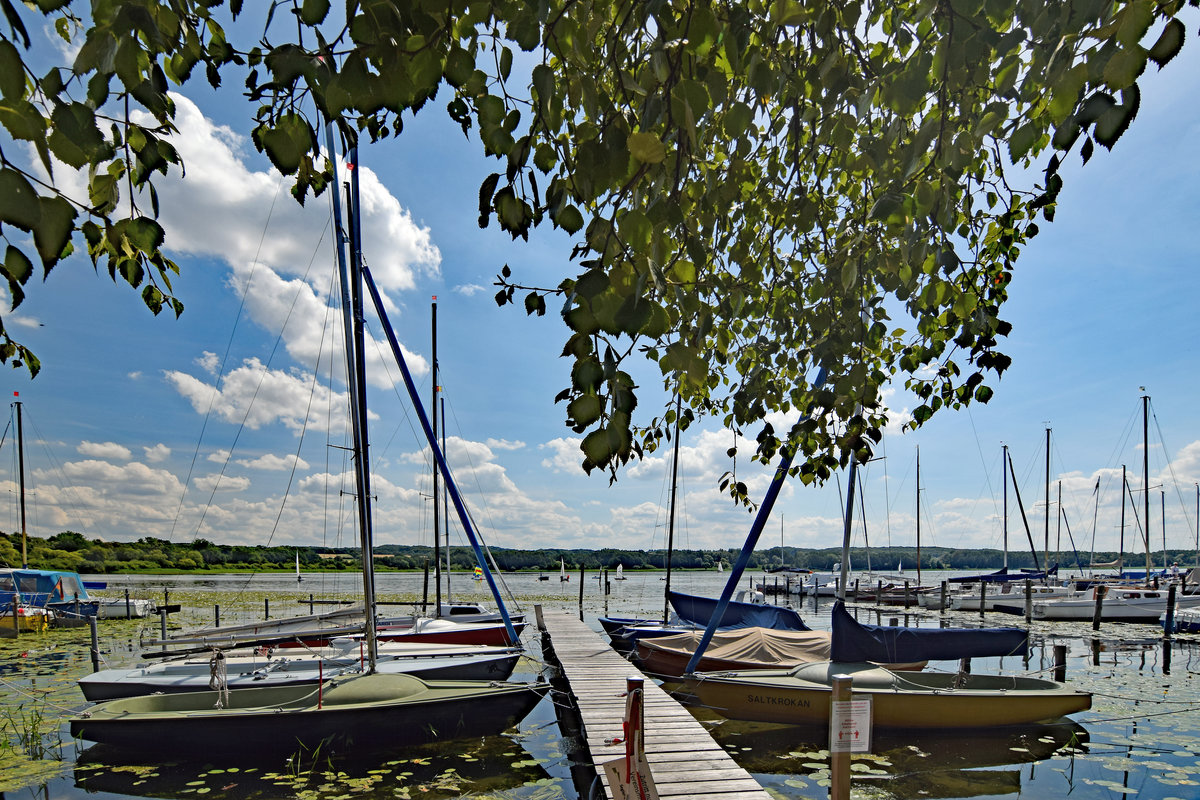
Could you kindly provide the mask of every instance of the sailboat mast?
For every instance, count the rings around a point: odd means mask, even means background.
[[[840,574],[837,590],[838,599],[844,601],[846,596],[846,585],[848,580],[850,544],[852,524],[853,501],[855,494],[855,489],[857,466],[857,461],[852,457],[850,463],[844,525]]]
[[[21,528],[21,553],[22,569],[28,569],[27,550],[26,504],[25,499],[25,478],[23,448],[22,402],[14,401],[16,413],[17,446],[18,454],[19,492],[19,504]],[[14,397],[19,396],[19,393],[14,392]]]
[[[674,434],[672,468],[670,501],[668,525],[668,539],[665,565],[666,573],[665,579],[663,620],[665,624],[669,620],[671,575],[676,504],[679,455],[679,439],[681,408],[681,395],[677,390],[676,399],[676,414],[674,428]]]
[[[917,564],[917,585],[921,586],[921,549],[920,522],[921,518],[920,499],[920,472],[919,445],[916,450],[916,538],[917,550],[916,554]]]
[[[1061,557],[1061,540],[1062,518],[1063,517],[1061,493],[1062,493],[1062,481],[1059,480],[1057,486],[1057,519],[1056,542],[1056,564]],[[1047,570],[1049,570],[1049,562],[1047,562]],[[1048,572],[1046,577],[1049,578]]]
[[[444,520],[445,540],[446,582],[446,602],[451,604],[451,576],[450,529],[450,519],[448,503],[449,492],[442,491],[442,519]],[[440,400],[442,422],[441,435],[441,452],[446,453],[446,423],[445,400],[444,396]]]
[[[1050,441],[1051,429],[1047,425],[1046,433],[1045,476],[1045,488],[1044,500],[1045,504],[1044,513],[1044,551],[1043,562],[1047,571],[1050,569],[1049,554],[1049,516],[1050,494]]]
[[[331,192],[334,213],[347,365],[347,384],[350,396],[350,411],[355,468],[358,517],[362,561],[367,671],[374,672],[377,655],[376,614],[370,497],[369,467],[365,424],[366,416],[364,387],[365,375],[361,278],[361,230],[358,211],[359,186],[356,148],[352,148],[346,155],[350,179],[347,195],[348,237],[342,226],[339,191]],[[333,172],[333,184],[339,186],[331,126],[326,126],[326,136]],[[348,244],[350,259],[345,258]]]
[[[1146,562],[1146,574],[1145,579],[1148,587],[1150,580],[1150,575],[1152,568],[1150,552],[1150,508],[1148,474],[1148,409],[1149,395],[1143,395],[1143,481],[1144,503],[1144,531]]]
[[[1003,540],[1003,568],[1007,572],[1008,564],[1008,522],[1007,499],[1008,476],[1007,459],[1007,446],[1005,443],[1002,447],[1003,496],[1003,518],[1002,522]]]
[[[438,501],[439,493],[438,489],[439,479],[438,471],[435,465],[433,472],[433,531],[434,553],[435,603],[434,617],[441,617],[441,564],[440,541],[440,511]],[[437,346],[437,299],[434,295],[431,305],[432,349],[431,357],[432,363],[432,382],[431,425],[435,433],[438,431],[438,397],[439,385]]]
[[[1123,558],[1125,523],[1125,510],[1126,504],[1127,482],[1126,465],[1122,464],[1122,479],[1121,496],[1122,500],[1120,520],[1120,531],[1118,561],[1118,577],[1123,576]]]

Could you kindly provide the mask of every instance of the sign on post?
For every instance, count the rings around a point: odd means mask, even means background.
[[[644,725],[643,678],[627,678],[625,718],[623,724],[625,756],[603,764],[613,800],[659,800],[644,752]]]
[[[869,699],[857,699],[853,700],[833,700],[831,704],[830,752],[866,753],[870,751],[871,725],[871,705]]]

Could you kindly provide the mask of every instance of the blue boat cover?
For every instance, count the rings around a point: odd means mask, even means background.
[[[730,600],[718,627],[722,629],[756,627],[771,628],[777,630],[806,631],[812,630],[794,610],[776,605],[746,603]],[[668,593],[669,603],[680,618],[702,627],[707,626],[717,607],[718,599],[689,595],[672,591]]]
[[[1001,583],[1027,580],[1043,580],[1049,575],[1055,575],[1058,571],[1057,563],[1049,571],[1029,570],[1022,570],[1017,573],[1009,573],[1006,567],[992,573],[948,578],[948,582],[955,583],[979,582],[984,583]]]
[[[974,657],[1023,656],[1027,653],[1028,631],[1017,628],[965,629],[939,628],[920,629],[862,624],[854,620],[840,601],[835,603],[831,618],[831,662],[861,662],[896,663],[936,660],[955,660]]]
[[[59,570],[17,569],[0,570],[0,604],[10,604],[15,596],[25,604],[41,607],[70,604],[77,602],[87,603],[91,600],[78,573]]]

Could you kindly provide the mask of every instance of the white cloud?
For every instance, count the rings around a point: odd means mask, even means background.
[[[579,448],[582,440],[560,437],[539,445],[537,449],[549,451],[551,455],[541,461],[541,466],[560,473],[578,473],[583,459],[583,455]]]
[[[159,463],[166,460],[170,455],[171,451],[169,447],[161,443],[148,447],[143,447],[146,460],[151,463]]]
[[[202,492],[209,493],[215,490],[219,492],[242,492],[249,488],[250,482],[248,478],[241,476],[234,476],[215,474],[210,474],[197,477],[193,479],[193,486]]]
[[[464,284],[454,287],[452,291],[467,296],[473,296],[479,293],[487,291],[488,287],[477,284]]]
[[[164,373],[167,380],[201,414],[211,413],[230,424],[242,424],[252,430],[277,422],[298,433],[306,427],[324,430],[328,427],[336,431],[345,427],[345,414],[326,415],[328,408],[345,409],[349,405],[346,393],[330,391],[327,386],[314,382],[312,374],[297,370],[287,371],[267,369],[258,359],[250,358],[226,374],[219,389],[185,373],[174,371]]]
[[[220,449],[209,454],[206,458],[207,461],[214,463],[225,463],[231,458],[231,451],[224,449]]]
[[[272,454],[265,454],[255,459],[238,459],[237,463],[248,468],[271,471],[285,471],[290,470],[294,467],[298,469],[305,470],[309,468],[309,464],[305,460],[294,455],[279,456]]]
[[[499,439],[488,438],[486,441],[487,446],[493,450],[520,450],[525,448],[525,443],[521,441],[497,440]]]
[[[131,450],[124,446],[113,442],[97,443],[83,440],[76,448],[81,455],[111,460],[128,461],[132,456]]]

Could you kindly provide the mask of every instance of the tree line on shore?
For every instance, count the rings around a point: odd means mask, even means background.
[[[280,571],[293,569],[298,555],[302,571],[354,571],[360,567],[359,549],[306,546],[223,545],[200,538],[184,544],[147,536],[132,542],[111,542],[89,538],[71,530],[45,538],[26,536],[26,554],[32,568],[68,570],[86,574],[176,572]],[[613,569],[620,565],[627,571],[665,569],[667,556],[666,550],[551,548],[526,550],[492,547],[490,551],[501,571],[558,572],[561,564],[567,571]],[[841,556],[840,548],[811,549],[774,546],[752,553],[748,569],[765,571],[792,568],[828,571],[838,568]],[[919,567],[934,570],[990,570],[1002,567],[1005,555],[998,549],[921,548]],[[919,565],[916,547],[853,548],[850,555],[852,569],[890,571],[903,566],[912,571]],[[433,547],[418,545],[378,545],[374,552],[377,570],[422,570],[432,563]],[[738,549],[678,549],[670,556],[673,570],[714,570],[720,562],[726,569],[737,559]],[[1050,553],[1050,563],[1059,563],[1063,570],[1116,560],[1116,552],[1098,552],[1093,554]],[[0,563],[15,567],[21,565],[21,533],[0,533]],[[476,564],[472,549],[465,546],[450,547],[449,558],[452,571],[471,571]],[[1197,557],[1190,551],[1170,551],[1153,553],[1155,567],[1172,563],[1191,564]],[[1008,553],[1010,569],[1041,567],[1041,553],[1036,564],[1032,553]],[[1132,569],[1145,564],[1145,553],[1125,553],[1124,563]]]

